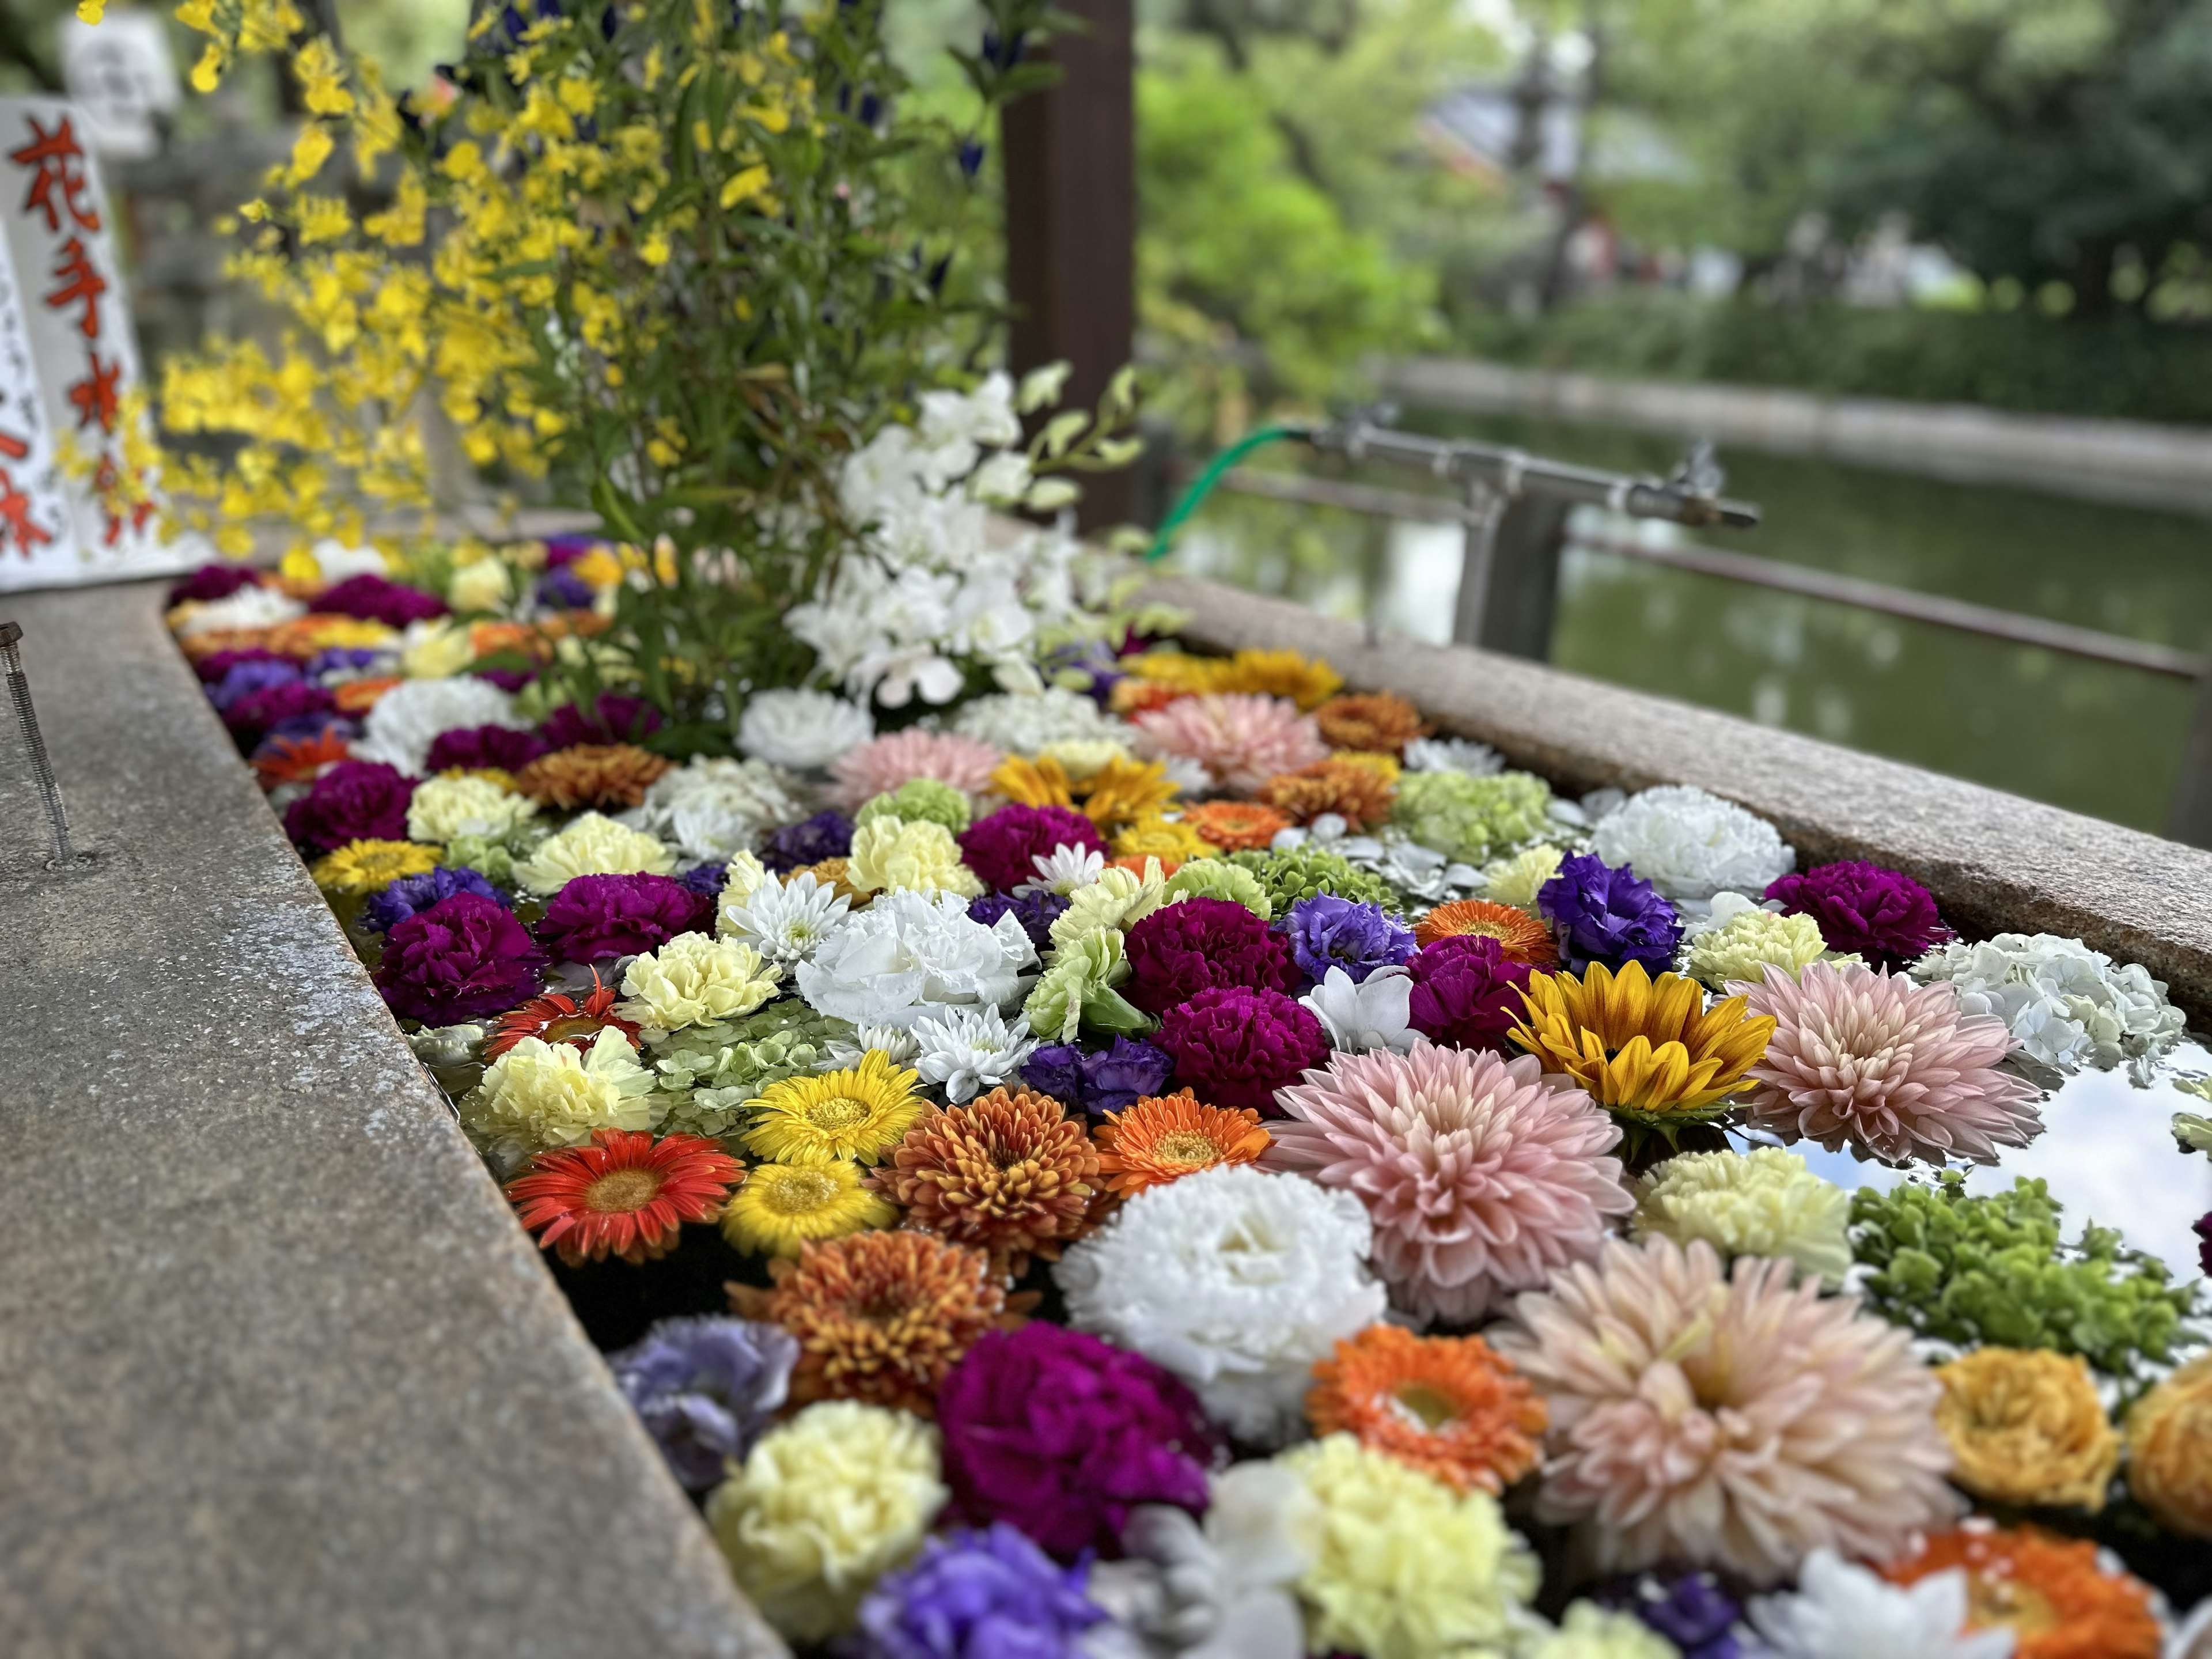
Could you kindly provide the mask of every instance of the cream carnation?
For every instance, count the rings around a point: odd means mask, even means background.
[[[408,624],[399,638],[398,657],[400,673],[410,679],[441,679],[461,677],[477,656],[469,626],[452,617],[420,619]]]
[[[1977,945],[1956,941],[1931,950],[1911,971],[1923,982],[1948,981],[1956,987],[1961,1007],[1970,1015],[1991,1014],[2004,1022],[2028,1058],[2066,1073],[2088,1066],[2109,1069],[2124,1061],[2160,1054],[2179,1040],[2186,1020],[2166,1000],[2165,986],[2139,964],[2119,965],[2078,939],[2047,934],[2003,933]]]
[[[1057,687],[1033,694],[996,694],[978,698],[964,705],[953,719],[953,732],[1009,753],[1033,757],[1052,744],[1072,741],[1126,741],[1131,734],[1126,723],[1103,714],[1091,698]]]
[[[773,765],[803,771],[827,766],[848,749],[870,740],[874,735],[872,719],[866,710],[844,698],[816,690],[771,690],[755,692],[745,704],[736,740],[746,756]]]
[[[647,789],[642,804],[623,815],[623,823],[669,842],[691,860],[729,860],[740,852],[749,852],[776,828],[805,817],[805,807],[793,792],[791,781],[768,763],[758,759],[739,762],[725,757],[700,757],[660,775]]]
[[[352,745],[355,758],[385,763],[408,775],[422,773],[430,747],[439,735],[451,730],[490,724],[524,730],[530,723],[515,714],[512,696],[485,679],[463,675],[407,680],[383,693],[368,713],[362,736]]]
[[[441,845],[462,834],[501,839],[534,817],[538,810],[536,803],[486,777],[465,773],[430,778],[416,787],[410,801],[407,824],[410,840]]]
[[[956,895],[894,892],[878,897],[797,967],[799,994],[817,1012],[862,1026],[885,1025],[908,1030],[921,1018],[941,1018],[949,1007],[987,1005],[1004,1010],[1019,999],[1038,963],[1034,947],[1012,912],[988,927],[969,916],[965,902]]]
[[[1054,1271],[1073,1326],[1143,1353],[1189,1382],[1210,1415],[1243,1441],[1278,1445],[1297,1431],[1312,1364],[1382,1313],[1387,1296],[1363,1267],[1372,1232],[1358,1200],[1297,1177],[1268,1175],[1246,1165],[1221,1165],[1140,1192],[1098,1231],[1071,1248]]]
[[[1093,933],[1110,930],[1126,931],[1133,924],[1169,902],[1158,860],[1147,857],[1143,875],[1118,866],[1099,869],[1094,880],[1069,891],[1070,907],[1054,921],[1048,935],[1054,946],[1064,949]]]
[[[632,958],[621,982],[625,999],[617,1007],[621,1017],[653,1030],[666,1031],[749,1014],[774,996],[782,969],[764,961],[758,951],[738,939],[688,932],[669,939],[656,950]]]
[[[619,1029],[603,1028],[587,1054],[564,1042],[549,1044],[535,1036],[524,1037],[488,1067],[478,1086],[463,1099],[458,1108],[463,1127],[476,1143],[504,1165],[512,1165],[532,1152],[583,1144],[596,1127],[645,1130],[651,1122],[647,1098],[653,1086],[653,1073],[639,1063],[636,1049]]]
[[[1535,1640],[1523,1650],[1523,1659],[1680,1659],[1680,1650],[1632,1613],[1607,1610],[1584,1600],[1570,1605],[1560,1627]]]
[[[1593,832],[1592,848],[1608,866],[1627,866],[1670,899],[1707,900],[1721,890],[1763,893],[1769,884],[1794,868],[1795,854],[1771,824],[1735,805],[1692,787],[1675,785],[1646,789],[1599,821]]]
[[[1374,1262],[1396,1301],[1419,1317],[1472,1323],[1513,1292],[1541,1285],[1562,1266],[1595,1255],[1609,1222],[1632,1208],[1617,1158],[1603,1155],[1620,1141],[1620,1127],[1581,1090],[1547,1088],[1533,1055],[1507,1062],[1492,1052],[1438,1047],[1424,1041],[1405,1053],[1339,1054],[1276,1097],[1291,1121],[1270,1125],[1275,1143],[1264,1156],[1265,1168],[1297,1171],[1358,1197],[1375,1226]]]
[[[925,778],[945,783],[974,798],[989,789],[992,773],[1006,760],[1004,750],[971,738],[914,727],[878,738],[850,749],[830,763],[833,783],[830,794],[830,804],[849,813],[876,795],[894,793],[906,782]]]
[[[950,1494],[941,1478],[937,1431],[910,1413],[843,1400],[815,1403],[757,1442],[743,1464],[708,1499],[707,1518],[738,1583],[778,1632],[794,1641],[818,1641],[851,1629],[861,1599],[879,1577],[911,1556]]]
[[[1858,956],[1829,952],[1814,917],[1805,914],[1786,915],[1770,911],[1740,894],[1725,892],[1715,896],[1708,925],[1690,930],[1686,971],[1716,992],[1733,981],[1759,981],[1767,965],[1775,965],[1793,975],[1814,961],[1860,962]]]
[[[586,874],[670,873],[674,867],[675,857],[659,839],[596,812],[586,812],[538,845],[528,858],[517,861],[513,871],[515,881],[532,893],[550,896],[575,877]]]
[[[1481,872],[1481,896],[1495,902],[1510,905],[1534,914],[1537,909],[1537,892],[1555,877],[1565,854],[1559,847],[1541,843],[1516,854],[1486,866]]]
[[[1757,1147],[1746,1155],[1729,1151],[1682,1154],[1657,1165],[1639,1179],[1632,1232],[1639,1239],[1656,1233],[1682,1245],[1701,1238],[1725,1256],[1749,1255],[1785,1258],[1832,1287],[1840,1284],[1853,1259],[1847,1235],[1850,1203],[1847,1191],[1812,1174],[1802,1158],[1774,1147]]]
[[[961,861],[961,848],[946,826],[927,819],[907,820],[885,813],[857,826],[852,837],[846,880],[858,891],[906,890],[928,894],[945,892],[972,898],[985,891],[980,878]]]
[[[1246,793],[1256,793],[1269,779],[1327,758],[1329,752],[1311,715],[1302,715],[1289,700],[1249,694],[1216,694],[1180,698],[1161,708],[1145,711],[1135,717],[1137,752],[1149,759],[1177,757],[1202,764],[1216,785]]]

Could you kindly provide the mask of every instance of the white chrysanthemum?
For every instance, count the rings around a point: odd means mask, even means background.
[[[1585,1600],[1570,1605],[1561,1626],[1534,1639],[1523,1651],[1523,1659],[1680,1659],[1680,1650],[1632,1613],[1604,1609]]]
[[[1097,880],[1104,867],[1104,854],[1100,851],[1061,844],[1048,854],[1033,855],[1032,861],[1036,875],[1014,890],[1018,895],[1043,890],[1066,898]]]
[[[771,690],[757,692],[748,700],[739,722],[738,746],[749,757],[774,765],[802,771],[825,766],[848,749],[874,737],[873,721],[866,711],[848,700],[826,692],[804,690]]]
[[[655,1030],[668,1031],[749,1014],[774,997],[782,971],[749,945],[734,939],[718,939],[702,933],[688,933],[671,938],[654,951],[635,957],[628,965],[621,985],[625,999],[617,1006],[620,1017]]]
[[[1419,1036],[1410,1027],[1411,976],[1403,966],[1375,969],[1364,981],[1355,982],[1343,967],[1331,966],[1324,980],[1299,1001],[1321,1020],[1334,1048],[1356,1054],[1384,1048],[1399,1054],[1408,1052]]]
[[[2138,963],[2119,964],[2077,939],[2047,934],[2003,933],[1978,944],[1955,942],[1936,947],[1912,967],[1913,976],[1925,983],[1944,979],[1954,984],[1965,1012],[1993,1014],[2003,1020],[2028,1057],[2063,1073],[2091,1066],[2103,1069],[2164,1052],[2179,1040],[2185,1016],[2167,1002],[2165,986]]]
[[[1304,826],[1294,826],[1278,832],[1271,842],[1271,850],[1291,851],[1310,845],[1340,857],[1355,866],[1379,876],[1408,902],[1429,907],[1479,893],[1486,880],[1482,872],[1412,840],[1402,828],[1387,825],[1377,835],[1351,834],[1346,820],[1335,813],[1322,813]]]
[[[532,893],[550,896],[575,877],[586,874],[670,873],[675,866],[674,855],[658,839],[594,811],[581,815],[538,846],[529,858],[515,862],[513,873],[516,882]]]
[[[1054,1271],[1074,1326],[1145,1354],[1192,1385],[1209,1415],[1243,1441],[1279,1446],[1298,1432],[1313,1364],[1383,1314],[1388,1293],[1365,1268],[1372,1228],[1356,1194],[1325,1189],[1301,1177],[1222,1165],[1137,1194],[1103,1228],[1071,1248]]]
[[[219,630],[267,629],[307,614],[307,605],[275,588],[256,586],[246,586],[221,599],[192,603],[173,626],[173,632],[184,637]]]
[[[513,697],[489,681],[469,675],[406,680],[386,691],[368,711],[362,736],[352,744],[355,758],[387,763],[404,773],[417,775],[423,771],[428,751],[437,737],[448,731],[490,724],[523,730],[531,723],[515,714]]]
[[[811,959],[819,947],[850,921],[850,900],[834,887],[823,885],[811,872],[800,872],[783,884],[770,877],[758,883],[743,900],[733,902],[725,897],[718,915],[718,932],[756,948],[768,961],[787,966]]]
[[[1091,698],[1060,688],[1049,688],[1036,695],[999,694],[975,699],[962,708],[954,718],[952,730],[1011,753],[1034,757],[1050,744],[1066,742],[1113,741],[1127,744],[1133,733],[1127,723],[1104,714]]]
[[[548,1043],[534,1036],[526,1036],[488,1067],[479,1085],[461,1101],[458,1109],[463,1127],[474,1141],[506,1167],[536,1152],[583,1144],[596,1127],[646,1130],[651,1116],[647,1097],[653,1089],[654,1073],[639,1063],[637,1051],[623,1031],[609,1026],[602,1030],[586,1054],[567,1042]]]
[[[988,927],[968,915],[966,902],[952,893],[932,896],[904,890],[880,896],[796,969],[799,994],[818,1012],[859,1024],[911,1028],[917,1019],[942,1016],[950,1007],[984,1006],[1005,1009],[1018,1000],[1038,963],[1035,948],[1011,912]]]
[[[946,1010],[941,1016],[917,1019],[911,1030],[918,1048],[913,1064],[925,1080],[942,1086],[949,1101],[957,1105],[1011,1080],[1036,1047],[1025,1018],[1017,1017],[1010,1025],[997,1006],[981,1006]]]
[[[1592,836],[1593,849],[1610,866],[1627,866],[1671,899],[1703,901],[1723,890],[1763,893],[1767,884],[1794,868],[1795,854],[1771,824],[1733,804],[1692,786],[1669,785],[1644,790],[1597,823]]]
[[[817,1070],[835,1069],[859,1065],[870,1051],[880,1052],[895,1066],[910,1066],[921,1052],[921,1042],[912,1031],[901,1027],[878,1024],[858,1026],[850,1039],[831,1036],[825,1048],[826,1062]]]
[[[1455,771],[1472,776],[1491,776],[1505,769],[1505,759],[1499,751],[1487,744],[1464,738],[1420,738],[1411,740],[1404,750],[1404,766],[1410,771]]]
[[[501,838],[535,816],[538,807],[533,801],[482,775],[462,774],[430,778],[417,787],[410,798],[407,822],[408,836],[412,841],[441,845],[460,834]]]
[[[1850,1202],[1847,1191],[1812,1174],[1802,1157],[1775,1147],[1757,1147],[1746,1155],[1730,1151],[1681,1154],[1652,1168],[1637,1182],[1638,1209],[1631,1222],[1632,1234],[1639,1239],[1656,1232],[1685,1245],[1701,1237],[1726,1256],[1749,1255],[1786,1258],[1832,1285],[1839,1284],[1853,1261],[1847,1234]]]
[[[1899,1586],[1823,1547],[1808,1555],[1800,1571],[1796,1593],[1754,1598],[1747,1610],[1753,1627],[1781,1659],[2010,1659],[2015,1640],[2009,1626],[1968,1632],[1969,1593],[1966,1573],[1956,1569],[1929,1576],[1908,1587]]]
[[[756,848],[777,828],[805,817],[807,809],[793,792],[790,781],[764,761],[702,757],[663,775],[648,787],[643,803],[622,815],[623,823],[665,840],[690,858],[702,861],[727,859]]]

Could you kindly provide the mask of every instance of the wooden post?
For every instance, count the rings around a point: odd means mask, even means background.
[[[1132,359],[1134,327],[1133,281],[1135,218],[1133,0],[1067,0],[1060,9],[1083,25],[1053,39],[1044,54],[1063,71],[1056,84],[1007,105],[1001,124],[1006,193],[1007,287],[1013,310],[1010,356],[1016,374],[1062,359],[1073,367],[1061,407],[1094,407],[1114,374]],[[1126,471],[1086,477],[1079,522],[1086,532],[1127,521],[1133,501],[1130,474]]]

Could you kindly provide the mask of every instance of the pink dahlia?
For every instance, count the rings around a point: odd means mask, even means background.
[[[1254,695],[1223,694],[1180,698],[1164,707],[1139,713],[1133,718],[1139,730],[1137,746],[1147,758],[1182,757],[1202,763],[1217,785],[1248,794],[1255,793],[1272,777],[1326,759],[1329,752],[1311,715],[1300,715],[1294,703],[1285,699]]]
[[[1764,1057],[1747,1074],[1761,1085],[1749,1104],[1749,1121],[1789,1139],[1808,1139],[1835,1152],[1849,1140],[1856,1150],[1893,1164],[1922,1155],[1936,1163],[1953,1157],[1991,1164],[2000,1146],[2023,1146],[2042,1130],[2035,1088],[1995,1067],[2016,1044],[2001,1018],[1962,1012],[1955,988],[1948,981],[1919,987],[1909,978],[1859,966],[1814,963],[1795,975],[1770,965],[1763,984],[1729,987],[1747,995],[1751,1015],[1771,1015],[1778,1022]]]
[[[1823,1297],[1814,1277],[1793,1288],[1791,1262],[1740,1256],[1727,1276],[1710,1245],[1653,1237],[1638,1246],[1611,1240],[1595,1264],[1576,1264],[1515,1302],[1513,1322],[1485,1334],[1545,1399],[1551,1414],[1538,1519],[1577,1525],[1600,1571],[1633,1571],[1664,1561],[1723,1569],[1761,1586],[1785,1578],[1814,1549],[1832,1548],[1848,1559],[1887,1561],[1905,1550],[1915,1533],[1948,1525],[1958,1508],[1944,1478],[1952,1454],[1934,1415],[1942,1385],[1912,1354],[1907,1332],[1859,1312],[1856,1297]]]
[[[1622,1138],[1619,1126],[1581,1090],[1547,1088],[1537,1059],[1417,1043],[1409,1054],[1336,1052],[1328,1065],[1276,1096],[1291,1121],[1270,1126],[1275,1144],[1261,1158],[1263,1168],[1301,1172],[1323,1186],[1347,1188],[1364,1204],[1375,1228],[1373,1261],[1400,1305],[1421,1317],[1471,1323],[1513,1292],[1543,1285],[1561,1267],[1595,1257],[1607,1233],[1607,1219],[1634,1209],[1616,1158],[1603,1155]]]
[[[991,773],[1007,757],[994,747],[967,737],[909,728],[857,744],[832,763],[829,803],[850,813],[877,794],[894,792],[906,782],[922,777],[935,780],[974,796],[989,788]]]

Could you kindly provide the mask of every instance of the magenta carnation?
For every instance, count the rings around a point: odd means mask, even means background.
[[[1764,897],[1782,902],[1785,913],[1811,915],[1831,951],[1860,955],[1874,965],[1899,967],[1916,961],[1935,945],[1952,937],[1952,930],[1942,921],[1934,896],[1924,886],[1907,876],[1863,861],[1842,861],[1781,877],[1765,887]]]
[[[1530,966],[1506,956],[1500,940],[1485,934],[1459,934],[1439,939],[1413,954],[1407,964],[1413,984],[1409,1000],[1409,1024],[1437,1042],[1453,1048],[1507,1051],[1506,1032],[1524,1014],[1525,1006],[1519,994],[1529,983]]]
[[[643,698],[607,691],[599,696],[590,714],[573,702],[552,710],[539,729],[549,748],[556,750],[587,744],[633,742],[657,730],[663,724],[660,712]]]
[[[1129,981],[1120,988],[1126,999],[1146,1013],[1158,1016],[1212,988],[1242,987],[1289,991],[1300,979],[1286,942],[1243,904],[1203,896],[1194,896],[1151,912],[1131,927],[1126,937],[1126,954],[1132,970]]]
[[[170,586],[166,601],[170,607],[186,602],[210,602],[227,598],[245,586],[259,585],[258,573],[241,563],[211,562],[203,565]]]
[[[549,901],[536,930],[538,939],[555,958],[585,964],[607,957],[653,951],[680,933],[708,930],[714,915],[715,897],[699,894],[672,878],[643,872],[627,874],[589,874],[571,878]]]
[[[1202,1512],[1208,1501],[1207,1472],[1220,1449],[1194,1394],[1153,1361],[1085,1334],[1037,1321],[1014,1331],[989,1332],[951,1370],[936,1402],[945,1472],[957,1513],[975,1525],[1009,1521],[1052,1553],[1066,1559],[1089,1548],[1117,1554],[1121,1531],[1134,1505],[1161,1503]]]
[[[849,813],[878,794],[892,793],[906,782],[920,778],[933,779],[975,797],[989,789],[992,773],[1007,758],[1002,750],[969,737],[909,728],[855,745],[831,763],[830,804]]]
[[[314,611],[378,622],[396,629],[447,614],[448,608],[442,600],[427,592],[371,573],[363,573],[349,578],[325,590],[312,601]]]
[[[1050,855],[1059,845],[1103,853],[1105,842],[1094,824],[1082,813],[1061,806],[1037,806],[1011,805],[971,823],[958,837],[963,861],[990,889],[1005,890],[1036,878],[1035,857]]]
[[[549,750],[545,742],[534,732],[496,725],[454,728],[437,735],[428,749],[425,764],[426,772],[434,774],[449,769],[499,769],[516,773]]]
[[[1327,758],[1329,752],[1312,715],[1302,715],[1289,700],[1255,695],[1226,694],[1181,697],[1162,708],[1135,714],[1139,750],[1149,757],[1181,757],[1202,763],[1216,784],[1244,793],[1256,793],[1270,778]]]
[[[335,712],[335,700],[330,690],[305,680],[296,678],[263,687],[239,696],[221,712],[226,727],[239,742],[249,747],[257,743],[268,730],[284,721]]]
[[[1217,1106],[1273,1110],[1275,1091],[1296,1080],[1302,1072],[1321,1064],[1329,1052],[1327,1036],[1316,1016],[1280,991],[1230,986],[1202,991],[1184,1004],[1168,1010],[1152,1041],[1175,1059],[1175,1080],[1192,1087],[1201,1100]]]
[[[499,903],[467,891],[445,899],[392,927],[374,977],[380,990],[394,1013],[434,1025],[483,1018],[517,1006],[536,992],[545,958],[514,915]]]
[[[330,766],[317,777],[307,794],[291,802],[283,818],[288,836],[304,849],[329,852],[356,840],[407,840],[408,811],[416,784],[392,767],[382,763],[347,760]]]

